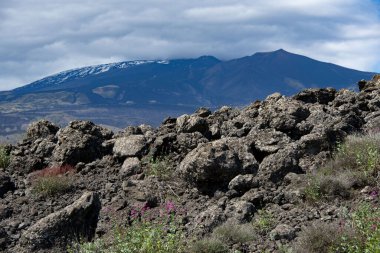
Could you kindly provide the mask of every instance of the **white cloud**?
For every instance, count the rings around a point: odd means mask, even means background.
[[[275,1],[261,0],[195,0],[191,1],[153,0],[84,0],[80,1],[72,0],[29,0],[21,1],[9,0],[0,2],[0,90],[12,88],[24,84],[53,73],[80,66],[135,59],[161,59],[185,57],[197,57],[205,54],[227,59],[249,55],[259,51],[269,51],[283,48],[292,52],[362,70],[380,71],[380,26],[379,3],[371,0],[279,0]]]

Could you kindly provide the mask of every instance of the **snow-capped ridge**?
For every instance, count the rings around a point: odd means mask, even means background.
[[[64,71],[58,73],[39,80],[32,83],[23,87],[15,89],[15,91],[21,91],[30,88],[34,88],[55,87],[69,79],[73,79],[82,78],[91,75],[97,75],[108,71],[112,69],[126,69],[135,66],[145,64],[150,64],[154,63],[161,64],[168,64],[171,62],[164,60],[136,60],[134,61],[128,61],[122,62],[88,66],[86,67],[77,68]]]

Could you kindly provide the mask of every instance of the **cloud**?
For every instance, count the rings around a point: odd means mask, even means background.
[[[183,1],[161,0],[84,0],[80,1],[72,0],[27,0],[23,1],[9,0],[0,2],[0,86],[0,90],[13,88],[33,81],[44,76],[75,67],[135,59],[161,59],[191,57],[197,57],[201,55],[213,55],[222,59],[228,59],[250,55],[258,51],[270,51],[282,48],[295,53],[357,69],[375,71],[380,71],[380,23],[380,2],[368,0],[280,0],[276,1],[258,0],[205,0]]]

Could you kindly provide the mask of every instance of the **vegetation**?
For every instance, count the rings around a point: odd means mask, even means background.
[[[261,234],[267,234],[274,227],[275,223],[274,217],[270,213],[265,210],[261,209],[263,210],[259,210],[255,217],[254,222],[253,220],[253,225],[256,231]]]
[[[357,253],[358,252],[380,252],[380,208],[367,203],[360,206],[343,225],[345,226],[346,230],[354,231],[354,235],[352,235],[345,233],[341,236],[339,245],[335,248],[333,252]]]
[[[246,252],[247,243],[250,241],[255,240],[255,228],[250,224],[240,224],[233,222],[227,222],[214,229],[213,233],[210,236],[198,241],[194,242],[188,246],[188,250],[192,253],[225,253]],[[232,251],[228,249],[233,245],[238,245],[240,251],[236,250]]]
[[[219,239],[229,245],[239,244],[243,244],[253,240],[255,239],[255,235],[253,226],[250,224],[238,224],[231,222],[227,222],[222,225],[214,229],[212,236],[217,239]]]
[[[304,192],[305,199],[311,202],[317,202],[323,199],[328,199],[337,197],[348,198],[352,195],[352,190],[361,187],[368,185],[375,185],[380,171],[380,134],[372,134],[370,135],[357,135],[349,136],[343,143],[339,144],[336,151],[333,156],[332,160],[323,168],[322,168],[315,174],[310,176],[305,187]]]
[[[3,145],[0,145],[0,168],[5,168],[9,166],[10,162],[10,156],[6,149]]]
[[[337,149],[329,163],[315,174],[310,176],[305,187],[304,193],[306,200],[314,203],[323,200],[327,200],[338,197],[343,198],[348,198],[352,196],[354,190],[366,186],[370,186],[370,199],[376,199],[379,195],[378,180],[380,169],[380,134],[372,134],[364,136],[356,135],[350,136],[342,143],[338,145]],[[365,202],[360,205],[342,220],[338,223],[333,223],[327,224],[322,222],[316,223],[302,231],[295,247],[295,252],[324,252],[353,253],[380,252],[380,207],[369,202]]]
[[[322,222],[316,222],[311,225],[303,230],[298,239],[298,241],[295,247],[295,253],[302,253],[306,252],[311,253],[319,253],[323,252],[327,253],[338,246],[339,235],[338,230],[339,232],[339,226],[334,223],[329,224]]]
[[[95,253],[99,252],[120,253],[175,253],[184,252],[185,248],[184,238],[179,221],[178,210],[174,204],[175,203],[169,201],[160,209],[150,209],[146,206],[137,209],[133,209],[129,218],[132,220],[130,225],[123,227],[117,227],[112,241],[108,243],[98,239],[93,242],[83,243],[74,243],[67,251],[71,253]]]
[[[147,174],[149,175],[156,176],[158,179],[163,181],[168,180],[171,178],[174,171],[175,170],[173,165],[171,161],[167,158],[155,158],[157,159],[150,158],[146,158],[147,161],[148,159],[147,168]]]
[[[42,170],[36,171],[31,174],[33,192],[41,196],[55,196],[55,195],[70,191],[72,187],[72,173],[74,172],[74,168],[72,166],[64,165],[66,166],[49,167]]]
[[[322,222],[315,223],[311,226],[303,230],[295,247],[295,252],[304,252],[317,253],[321,252],[336,253],[351,253],[380,252],[380,208],[372,206],[368,203],[360,205],[358,209],[353,212],[350,216],[338,223],[331,223],[329,224]]]
[[[211,237],[212,238],[207,238],[193,242],[189,248],[189,252],[194,253],[229,253],[229,250],[226,244],[219,239],[218,239]]]

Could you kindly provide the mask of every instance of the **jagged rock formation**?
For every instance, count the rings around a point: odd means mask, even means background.
[[[85,121],[75,121],[61,129],[46,121],[36,122],[29,127],[26,138],[11,150],[12,160],[10,165],[0,170],[0,250],[7,252],[18,250],[45,252],[55,252],[64,251],[65,245],[70,238],[65,231],[74,224],[79,234],[83,234],[88,238],[110,233],[110,218],[123,225],[132,207],[144,203],[153,209],[170,196],[174,196],[186,212],[185,226],[188,236],[204,236],[224,222],[232,220],[242,223],[250,221],[260,209],[270,210],[276,218],[278,224],[268,235],[261,235],[260,244],[252,242],[249,246],[249,252],[260,252],[264,249],[275,251],[277,242],[288,244],[295,239],[302,226],[318,219],[335,219],[338,215],[335,205],[302,206],[302,196],[297,186],[307,174],[315,170],[328,159],[337,142],[351,133],[377,131],[380,121],[380,77],[376,75],[371,82],[361,81],[359,94],[349,90],[319,89],[307,89],[292,97],[285,97],[275,93],[263,101],[257,101],[242,109],[223,107],[214,112],[201,108],[192,115],[184,115],[178,118],[167,118],[157,130],[148,126],[128,127],[122,132],[114,134],[108,130]],[[72,177],[72,189],[56,197],[33,195],[28,176],[30,172],[61,165],[74,165],[77,171]],[[162,181],[160,174],[151,168],[162,161],[166,162],[165,167],[171,174]]]

